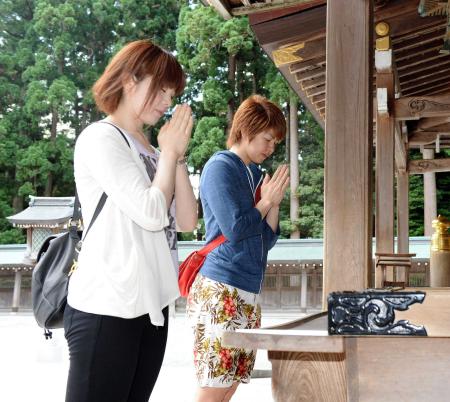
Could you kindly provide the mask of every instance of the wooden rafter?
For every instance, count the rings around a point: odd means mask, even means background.
[[[441,92],[445,91],[446,92],[450,90],[450,82],[447,81],[449,80],[443,80],[445,81],[438,82],[433,85],[426,85],[408,90],[403,91],[403,95],[408,96],[430,94],[433,92],[439,91]]]
[[[321,66],[325,64],[326,60],[326,58],[325,54],[322,55],[314,59],[294,63],[289,66],[289,69],[292,74],[299,72],[301,72],[307,69],[312,66],[313,67]]]
[[[429,62],[426,60],[422,64],[414,66],[412,68],[399,71],[398,75],[400,79],[408,79],[410,75],[413,75],[421,73],[424,74],[431,73],[436,70],[448,66],[450,67],[450,57],[444,58]]]
[[[407,91],[411,89],[415,89],[426,85],[430,87],[436,83],[445,82],[449,83],[449,79],[450,75],[448,69],[446,69],[424,77],[418,77],[413,81],[406,83],[402,82],[401,87],[403,91]]]

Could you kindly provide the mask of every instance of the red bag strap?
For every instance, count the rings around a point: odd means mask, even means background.
[[[211,251],[217,247],[221,244],[225,242],[226,240],[225,236],[222,234],[209,243],[197,252],[199,254],[203,256],[205,256]]]

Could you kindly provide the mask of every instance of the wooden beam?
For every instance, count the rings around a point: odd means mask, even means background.
[[[313,66],[317,66],[322,65],[326,62],[326,57],[327,56],[323,55],[314,59],[306,61],[298,62],[294,63],[289,66],[289,69],[291,73],[297,73],[302,71]]]
[[[450,116],[450,95],[438,95],[434,96],[427,96],[403,97],[395,100],[394,104],[395,116],[396,120],[415,120],[426,117],[435,117]]]
[[[435,118],[424,118],[419,121],[417,125],[417,129],[420,130],[424,130],[424,131],[432,127],[435,127],[440,125],[445,124],[450,122],[450,117],[439,117]]]
[[[445,58],[448,59],[449,55],[436,52],[437,53],[432,56],[427,56],[427,58],[425,58],[421,55],[412,57],[408,59],[404,60],[400,62],[396,61],[396,67],[398,71],[403,71],[401,70],[407,69],[413,66],[419,65],[424,63],[428,63],[434,60]]]
[[[324,66],[322,67],[316,68],[299,73],[295,73],[296,81],[299,82],[309,79],[314,78],[325,75],[326,71],[326,67]]]
[[[433,90],[439,88],[450,90],[450,81],[445,78],[433,84],[426,84],[416,87],[410,89],[406,89],[401,93],[405,96],[420,95],[426,95]]]
[[[362,290],[368,286],[372,260],[372,151],[372,95],[371,88],[373,56],[373,1],[347,0],[344,8],[341,0],[327,0],[327,88],[325,144],[324,233],[324,281],[323,292],[325,299],[331,291],[348,290]]]
[[[401,88],[406,88],[410,85],[413,86],[417,86],[421,80],[429,79],[440,75],[445,74],[449,75],[450,68],[450,64],[448,63],[444,65],[436,68],[414,74],[412,74],[402,78],[401,83]]]
[[[395,51],[395,59],[398,63],[406,59],[409,59],[413,57],[421,54],[423,58],[425,54],[436,52],[443,48],[443,41],[439,40],[431,43],[419,46],[415,48],[402,51]]]
[[[322,93],[322,94],[312,96],[311,99],[312,103],[314,103],[314,104],[321,101],[325,100],[326,95],[324,94],[326,93]]]
[[[413,160],[409,161],[408,168],[409,174],[418,174],[431,173],[446,172],[450,171],[450,157],[445,159],[431,159]]]
[[[437,61],[432,61],[428,63],[428,60],[424,60],[424,62],[409,69],[405,69],[399,72],[399,77],[401,80],[409,76],[422,72],[425,74],[429,71],[432,71],[438,68],[449,65],[450,67],[450,57],[447,58],[437,59]]]
[[[326,20],[326,6],[324,5],[315,8],[306,10],[300,13],[286,16],[259,24],[253,25],[252,28],[261,45],[272,44],[273,48],[277,48],[281,45],[296,42],[300,42],[325,36]]]
[[[284,64],[291,64],[296,62],[312,60],[325,55],[325,37],[313,40],[305,41],[297,41],[288,45],[279,46],[276,50],[273,51],[273,58],[277,67]]]
[[[314,7],[325,4],[327,0],[312,0],[308,3],[304,4],[300,4],[286,8],[282,9],[265,11],[265,12],[252,13],[248,15],[250,24],[251,26],[258,24],[263,23],[270,20],[278,19],[287,15],[297,13],[306,9]]]
[[[324,75],[311,79],[302,81],[300,84],[303,91],[316,87],[320,87],[325,85],[325,77]]]
[[[322,110],[320,109],[325,108],[325,100],[318,102],[314,105],[316,106],[318,110]]]
[[[446,95],[449,93],[450,89],[450,87],[448,88],[443,88],[445,87],[439,88],[441,87],[436,87],[434,88],[433,88],[428,91],[427,92],[428,96],[439,95]]]
[[[398,1],[392,2],[393,7],[396,2],[399,6],[403,2],[403,10],[401,7],[397,9],[398,14],[394,16],[388,16],[385,18],[382,17],[383,14],[378,11],[375,15],[376,22],[383,21],[387,22],[390,27],[390,36],[394,38],[415,34],[419,31],[435,27],[441,24],[445,27],[446,19],[444,16],[437,16],[424,18],[419,16],[417,9],[418,1],[405,0],[407,1]],[[389,3],[386,7],[389,8]]]
[[[325,85],[323,85],[310,89],[306,90],[306,93],[308,97],[314,96],[315,95],[324,94],[326,91]]]
[[[430,76],[425,77],[416,79],[414,82],[410,82],[405,84],[402,83],[401,89],[404,91],[413,90],[420,87],[425,87],[425,86],[429,87],[437,83],[443,83],[447,82],[450,86],[449,74],[447,69],[446,71],[442,71],[438,73],[437,72]]]
[[[414,48],[421,45],[439,40],[442,42],[446,31],[445,26],[439,26],[439,29],[422,35],[419,35],[413,38],[405,39],[401,41],[397,41],[393,46],[396,52]]]
[[[433,143],[436,141],[437,137],[440,133],[439,132],[417,131],[412,133],[409,137],[409,141],[408,142],[410,146],[421,146]]]

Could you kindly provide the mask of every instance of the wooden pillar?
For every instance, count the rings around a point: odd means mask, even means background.
[[[408,157],[408,134],[406,126],[404,123],[399,123],[396,127],[395,138],[397,178],[397,253],[408,254],[409,252],[409,172],[407,171]]]
[[[404,171],[399,171],[397,175],[397,239],[397,253],[409,253],[409,174]]]
[[[424,236],[431,236],[433,233],[432,222],[437,216],[436,184],[436,178],[434,172],[428,172],[423,174],[424,182]],[[424,159],[434,159],[434,149],[423,149],[422,153]]]
[[[290,196],[290,221],[298,221],[299,215],[299,199],[297,194],[297,190],[299,185],[299,169],[298,156],[299,152],[298,137],[298,102],[295,94],[291,93],[289,103],[290,109],[289,118],[290,122],[289,127],[290,135],[289,133],[290,143],[290,187],[291,191]],[[299,229],[290,233],[290,238],[300,238],[300,232]]]
[[[20,303],[21,287],[22,271],[18,269],[15,273],[15,278],[13,294],[12,306],[12,310],[13,312],[17,312],[19,311]]]
[[[389,48],[385,50],[377,50],[375,55],[377,100],[376,129],[376,203],[375,223],[376,251],[380,253],[394,253],[394,185],[395,169],[394,165],[395,129],[394,110],[393,106],[394,98],[394,75],[392,69],[392,52]],[[382,287],[382,272],[378,268],[375,274],[375,286],[378,288]],[[386,274],[386,280],[390,281],[394,281],[392,267]]]
[[[308,277],[306,269],[302,269],[301,272],[301,280],[300,301],[300,307],[302,312],[306,312],[307,310],[307,297],[308,281]]]
[[[361,290],[367,287],[372,261],[372,120],[373,1],[369,0],[347,0],[344,7],[341,0],[327,0],[327,30],[326,45],[327,51],[326,84],[325,166],[324,217],[324,282],[323,293],[325,302],[329,292],[344,290]]]

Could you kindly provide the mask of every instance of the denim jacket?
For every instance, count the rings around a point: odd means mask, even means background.
[[[209,243],[222,233],[228,240],[209,253],[200,271],[202,275],[216,281],[224,283],[252,293],[260,293],[266,266],[268,252],[275,244],[279,234],[279,226],[275,233],[254,206],[254,199],[257,186],[262,182],[263,173],[253,162],[247,167],[237,155],[229,151],[221,151],[214,154],[205,165],[200,181],[200,194],[203,210],[206,229],[206,242]]]

